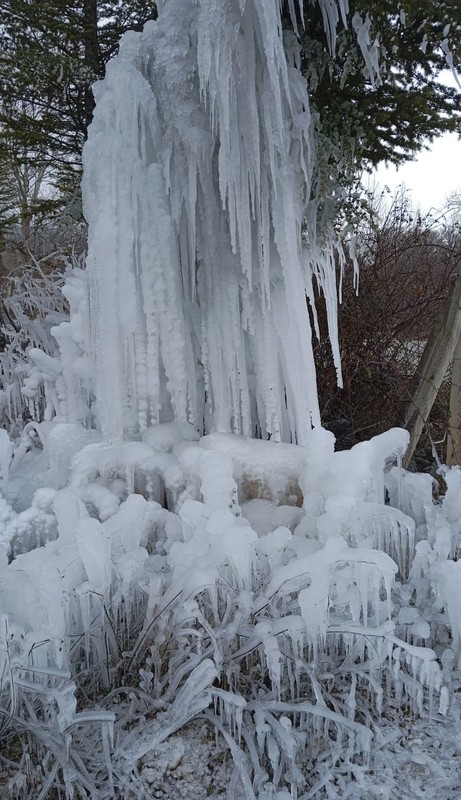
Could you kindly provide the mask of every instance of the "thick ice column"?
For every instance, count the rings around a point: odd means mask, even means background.
[[[147,25],[142,33],[130,33],[122,40],[119,56],[108,65],[107,78],[96,87],[97,110],[85,150],[84,204],[89,226],[88,276],[92,347],[97,365],[98,416],[105,436],[113,440],[160,421],[189,419],[200,427],[305,442],[312,426],[320,423],[306,294],[314,273],[332,309],[335,305],[334,262],[327,248],[301,238],[316,169],[316,142],[310,115],[307,85],[299,69],[299,52],[294,34],[282,31],[280,0],[203,0],[193,3],[167,0],[161,4],[158,20]],[[338,17],[336,4],[321,2],[330,38]]]

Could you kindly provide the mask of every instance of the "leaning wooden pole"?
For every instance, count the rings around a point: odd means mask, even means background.
[[[456,345],[453,357],[450,395],[449,420],[447,438],[447,451],[446,462],[448,466],[461,465],[461,334]]]
[[[461,315],[460,311],[461,297],[461,275],[454,276],[450,292],[437,318],[433,329],[424,350],[416,373],[417,385],[411,402],[408,407],[404,423],[410,434],[410,443],[404,459],[404,466],[408,467],[441,385],[443,379],[453,358],[454,352],[461,333]]]

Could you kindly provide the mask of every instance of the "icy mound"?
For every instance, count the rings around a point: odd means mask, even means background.
[[[404,592],[395,581],[398,569],[404,578],[413,555],[414,523],[405,514],[384,505],[383,473],[385,461],[401,456],[408,439],[406,432],[395,430],[368,443],[345,454],[334,453],[330,435],[318,432],[310,447],[251,441],[228,434],[199,438],[193,426],[169,424],[146,429],[143,441],[85,444],[86,431],[80,429],[80,446],[69,464],[67,486],[36,490],[30,510],[18,513],[4,503],[0,576],[2,695],[13,732],[17,725],[35,733],[37,752],[53,738],[55,765],[66,776],[68,790],[89,788],[95,798],[104,786],[119,798],[123,786],[136,787],[132,771],[192,719],[201,719],[221,733],[235,763],[231,794],[241,782],[248,797],[268,798],[285,787],[302,789],[316,774],[305,769],[306,753],[316,756],[311,743],[319,739],[348,758],[368,759],[372,735],[362,720],[378,716],[391,696],[418,713],[437,700],[445,714],[447,698],[434,650],[424,646],[432,635],[417,606],[404,605]],[[40,456],[22,451],[23,464],[38,457],[48,464],[51,479],[79,438],[76,424],[47,424],[38,432],[43,449]],[[449,615],[453,609],[453,579],[444,588]],[[89,739],[102,749],[96,763],[86,744]],[[144,770],[136,795],[142,798],[150,773]],[[252,499],[255,485],[262,487],[270,499]],[[76,702],[82,697],[96,697],[96,705]],[[398,602],[398,639],[394,606]]]

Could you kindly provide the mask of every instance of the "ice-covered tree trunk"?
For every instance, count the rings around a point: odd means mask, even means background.
[[[316,142],[306,83],[299,69],[299,53],[295,34],[282,29],[280,0],[164,0],[157,22],[149,23],[142,33],[128,33],[122,40],[119,56],[109,63],[106,79],[96,86],[97,107],[85,153],[84,204],[89,227],[88,262],[92,351],[95,355],[98,414],[103,433],[111,441],[159,422],[188,420],[204,430],[227,431],[306,443],[311,427],[320,424],[306,295],[312,299],[312,275],[316,276],[328,303],[332,343],[337,355],[335,323],[336,287],[332,237],[328,230],[317,231]],[[347,3],[320,1],[326,27],[333,43],[339,12],[345,17]]]

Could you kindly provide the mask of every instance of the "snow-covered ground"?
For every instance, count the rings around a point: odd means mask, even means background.
[[[305,762],[306,785],[298,796],[304,800],[329,796],[344,800],[412,800],[417,797],[426,800],[458,800],[461,796],[461,704],[459,700],[459,690],[455,690],[447,717],[424,715],[418,718],[395,711],[393,718],[383,717],[375,729],[375,740],[368,764],[354,764],[354,771],[342,770],[339,762],[334,770],[322,755]],[[169,800],[220,800],[225,799],[233,767],[232,759],[222,741],[217,740],[206,724],[194,723],[169,740],[161,750],[147,753],[140,768],[140,776],[146,788],[147,797]],[[328,782],[328,791],[321,785]],[[244,798],[245,794],[241,792],[236,797]]]
[[[409,800],[417,797],[426,800],[458,800],[461,796],[461,705],[455,693],[447,718],[430,719],[424,714],[421,719],[396,713],[394,720],[382,719],[375,730],[375,741],[369,762],[365,765],[355,764],[354,773],[342,774],[340,763],[332,772],[327,761],[322,765],[322,758],[306,761],[306,785],[299,797],[305,799],[324,796],[323,782],[326,776],[329,784],[329,796],[344,800]],[[155,751],[146,755],[141,768],[141,776],[147,785],[151,797],[167,800],[221,800],[225,797],[233,766],[226,748],[215,740],[207,725],[193,724],[179,735],[171,738],[161,753]]]

